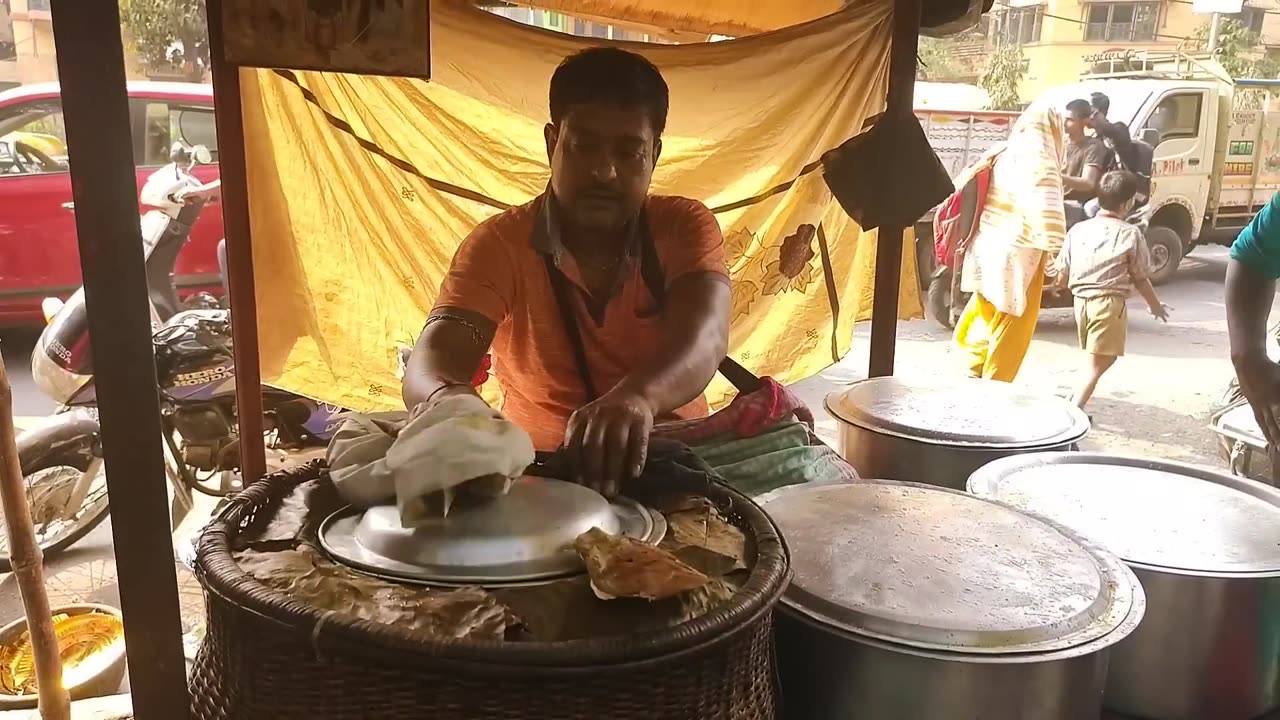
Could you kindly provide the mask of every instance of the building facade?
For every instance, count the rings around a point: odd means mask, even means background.
[[[49,0],[0,0],[0,90],[17,85],[46,81],[56,79],[56,64]]]
[[[1194,13],[1190,0],[1091,1],[1087,0],[1000,0],[990,16],[989,44],[1016,44],[1021,46],[1027,67],[1021,88],[1022,99],[1029,102],[1045,89],[1076,81],[1081,74],[1094,69],[1105,70],[1143,50],[1199,49],[1193,37],[1208,24],[1210,16]],[[1247,0],[1241,14],[1223,16],[1239,21],[1260,37],[1260,52],[1269,52],[1272,46],[1280,48],[1280,3],[1275,0]]]

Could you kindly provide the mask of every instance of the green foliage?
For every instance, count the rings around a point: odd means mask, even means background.
[[[190,80],[197,81],[202,80],[210,64],[205,0],[120,0],[121,24],[127,31],[141,59],[150,71],[162,73],[178,70]]]
[[[949,39],[944,39],[925,37],[920,37],[916,78],[923,81],[942,82],[951,81],[963,75],[966,69],[964,65],[958,61],[951,51],[955,43]]]
[[[1219,22],[1218,46],[1214,56],[1233,78],[1275,78],[1280,76],[1280,61],[1265,56],[1260,50],[1261,39],[1257,33],[1250,32],[1247,26],[1236,20],[1223,17]],[[1205,22],[1197,29],[1192,37],[1198,50],[1206,50],[1208,45],[1209,23]]]
[[[996,49],[990,54],[989,63],[979,80],[979,85],[990,95],[992,110],[1020,110],[1022,106],[1019,87],[1027,68],[1020,46],[1009,44]]]

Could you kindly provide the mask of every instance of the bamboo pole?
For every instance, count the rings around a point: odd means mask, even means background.
[[[70,698],[62,682],[62,665],[47,594],[44,585],[42,552],[36,540],[15,440],[15,429],[12,411],[12,390],[3,361],[0,356],[0,503],[6,523],[12,568],[19,588],[30,633],[38,684],[38,707],[43,720],[70,720]]]

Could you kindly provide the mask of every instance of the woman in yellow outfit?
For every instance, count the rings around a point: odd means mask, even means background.
[[[1029,348],[1038,317],[1046,268],[1063,244],[1065,225],[1060,168],[1064,151],[1064,132],[1061,114],[1052,106],[1033,106],[1019,117],[1006,144],[990,153],[1000,152],[993,163],[990,187],[977,230],[964,255],[960,288],[973,294],[957,324],[954,339],[966,359],[971,375],[1012,383]],[[989,160],[986,156],[975,167]],[[960,177],[957,186],[968,178]]]

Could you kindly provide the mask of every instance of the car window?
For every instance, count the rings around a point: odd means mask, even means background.
[[[143,135],[143,155],[141,165],[145,167],[157,167],[169,163],[170,148],[172,143],[169,116],[170,112],[168,103],[151,101],[146,104]]]
[[[1194,138],[1199,134],[1201,109],[1203,102],[1203,92],[1171,94],[1163,98],[1149,117],[1144,127],[1159,131],[1161,141],[1179,138]]]
[[[215,116],[211,107],[173,106],[170,113],[170,129],[174,138],[180,140],[189,146],[203,145],[209,149],[214,163],[218,161],[218,155]]]
[[[53,100],[30,103],[0,111],[0,174],[37,174],[65,172],[67,167],[66,135],[60,101]]]
[[[217,143],[215,121],[212,108],[195,106],[179,105],[163,101],[151,101],[146,105],[143,150],[144,166],[153,167],[169,163],[172,145],[176,142],[182,142],[188,146],[203,145],[209,149],[214,162],[217,162]]]

